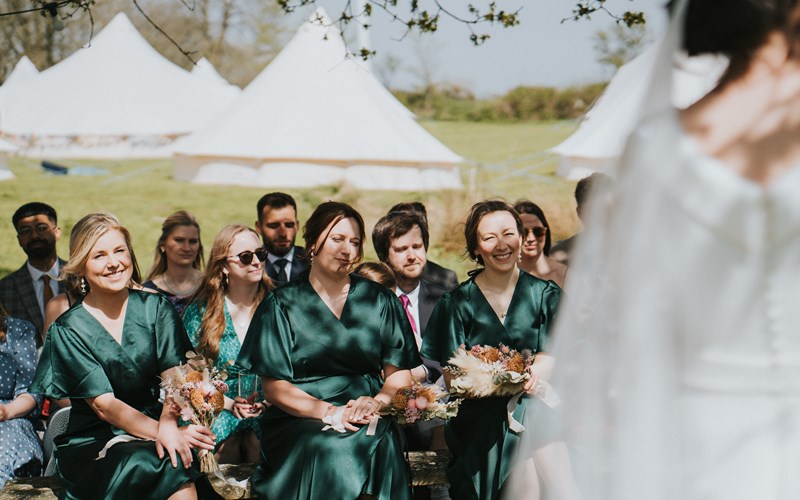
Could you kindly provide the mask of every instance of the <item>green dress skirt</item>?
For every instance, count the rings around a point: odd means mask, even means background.
[[[49,328],[37,370],[30,391],[54,398],[71,398],[72,406],[67,432],[57,438],[55,454],[64,491],[62,497],[73,499],[104,499],[113,498],[166,499],[187,482],[196,482],[199,496],[212,498],[217,496],[200,470],[197,458],[188,470],[180,463],[174,469],[167,454],[163,460],[158,458],[154,441],[139,440],[116,444],[108,449],[105,458],[98,459],[98,454],[109,440],[125,432],[100,419],[85,399],[109,393],[144,414],[157,420],[161,414],[159,374],[181,363],[191,345],[172,304],[159,294],[130,290],[120,345],[79,302],[58,318]]]
[[[422,356],[441,362],[444,367],[462,343],[468,349],[476,345],[497,346],[501,343],[516,350],[527,348],[535,352],[547,351],[548,332],[552,327],[561,291],[555,283],[541,280],[521,271],[504,323],[501,322],[472,278],[441,297],[434,309],[423,336]],[[504,484],[511,472],[520,437],[508,428],[507,407],[510,396],[463,400],[458,415],[446,423],[445,436],[454,459],[446,470],[452,498],[460,500],[493,500],[501,497]],[[553,419],[552,411],[537,399],[523,396],[514,412],[514,418],[526,426],[525,432],[537,433],[537,421],[544,418]],[[548,422],[546,435],[534,434],[535,441],[542,444],[557,439],[553,424]]]
[[[258,307],[242,347],[238,362],[242,367],[266,377],[288,381],[313,396],[338,406],[364,395],[376,395],[382,387],[381,368],[386,363],[407,370],[421,363],[412,331],[397,297],[382,286],[352,275],[350,290],[340,319],[336,318],[313,289],[306,275],[273,291]],[[384,500],[410,498],[409,478],[401,444],[401,433],[392,419],[381,417],[374,436],[366,435],[366,426],[355,432],[339,433],[332,430],[322,431],[324,425],[320,420],[290,416],[275,405],[268,409],[262,419],[262,459],[253,476],[253,489],[259,497],[271,500],[300,499],[355,500],[360,494],[369,494]]]

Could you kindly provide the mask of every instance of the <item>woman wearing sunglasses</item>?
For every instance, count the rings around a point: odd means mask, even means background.
[[[212,430],[217,437],[216,458],[222,463],[258,462],[260,432],[257,418],[265,408],[261,402],[251,403],[244,399],[237,397],[240,371],[238,366],[228,364],[236,360],[256,306],[265,296],[273,284],[263,271],[263,264],[266,260],[266,250],[261,248],[259,238],[253,230],[242,225],[228,225],[221,230],[213,241],[208,264],[196,296],[183,315],[183,322],[192,343],[200,354],[214,361],[215,366],[225,369],[230,375],[226,382],[230,388],[225,398],[225,409],[213,425]],[[260,390],[257,401],[264,401]]]
[[[524,230],[519,267],[530,274],[544,280],[554,281],[559,287],[563,288],[568,267],[549,257],[551,242],[551,236],[549,226],[543,210],[537,205],[529,200],[524,199],[516,202],[514,207],[523,223]]]

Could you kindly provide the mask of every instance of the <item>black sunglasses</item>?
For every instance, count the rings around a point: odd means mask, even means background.
[[[262,263],[267,261],[268,251],[264,248],[260,248],[254,251],[244,251],[235,256],[231,256],[228,258],[238,258],[240,262],[244,265],[250,265],[253,261],[253,256],[256,256]]]
[[[539,239],[545,236],[547,232],[547,228],[543,226],[539,226],[530,228],[524,230],[523,237],[527,237],[528,234],[532,232],[535,238]]]

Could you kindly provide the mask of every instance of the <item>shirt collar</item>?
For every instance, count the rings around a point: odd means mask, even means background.
[[[280,256],[275,255],[268,252],[268,260],[270,264],[275,264],[276,261],[282,259],[286,259],[290,264],[293,260],[293,256],[295,249],[293,245],[287,254]]]
[[[59,261],[60,260],[56,259],[52,267],[45,272],[42,271],[31,265],[30,261],[26,261],[27,268],[30,274],[33,281],[37,281],[41,279],[44,274],[46,274],[53,280],[58,281],[59,277]]]
[[[395,292],[398,297],[402,295],[406,295],[409,299],[409,300],[412,305],[416,305],[418,300],[419,295],[421,286],[421,281],[413,291],[407,292],[402,291],[398,286]]]

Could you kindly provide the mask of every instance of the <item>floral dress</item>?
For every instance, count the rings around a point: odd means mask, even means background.
[[[35,327],[27,321],[13,318],[6,318],[6,340],[0,343],[0,404],[8,404],[21,394],[27,393],[37,365],[37,354],[35,342]],[[40,475],[43,458],[42,447],[30,418],[23,417],[0,422],[0,489],[9,478]],[[40,405],[42,396],[32,395]]]
[[[229,363],[236,360],[242,347],[235,330],[233,321],[225,304],[225,312],[226,326],[219,345],[219,353],[214,364],[217,368],[224,369],[230,374],[226,382],[229,388],[225,395],[232,399],[237,396],[239,379],[242,369],[237,364],[231,365]],[[212,426],[212,431],[217,437],[217,451],[224,440],[239,432],[252,431],[260,438],[259,417],[238,420],[229,410],[223,410]],[[185,309],[182,319],[186,330],[193,346],[197,347],[200,343],[202,319],[205,313],[205,305],[199,305],[195,300]],[[257,384],[259,402],[264,399],[259,380]]]

